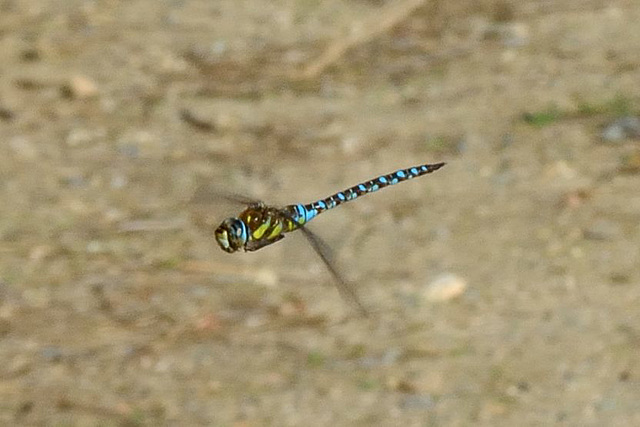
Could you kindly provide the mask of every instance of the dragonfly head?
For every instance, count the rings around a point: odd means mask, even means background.
[[[248,227],[243,221],[237,218],[228,218],[222,222],[215,231],[215,238],[221,248],[228,253],[233,253],[244,247],[248,239]]]

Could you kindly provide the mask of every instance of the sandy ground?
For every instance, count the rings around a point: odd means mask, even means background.
[[[301,71],[333,43],[374,26],[393,1],[355,0],[190,0],[0,0],[0,424],[71,426],[170,425],[261,426],[341,425],[430,426],[640,425],[640,131],[632,126],[640,108],[640,4],[635,1],[430,1],[389,30],[359,43],[317,75],[302,80]],[[438,161],[449,163],[439,172],[371,195],[320,216],[310,226],[332,249],[339,268],[373,314],[365,319],[341,299],[320,259],[298,233],[256,253],[225,254],[211,236],[216,223],[242,209],[220,197],[221,193],[244,194],[277,205],[312,201],[397,168]]]

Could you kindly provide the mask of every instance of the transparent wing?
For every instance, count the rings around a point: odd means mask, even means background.
[[[370,314],[361,302],[351,285],[350,285],[344,280],[335,267],[330,249],[326,243],[311,231],[305,227],[300,227],[300,229],[315,251],[321,258],[336,281],[337,287],[341,295],[345,300],[353,305],[359,310],[362,315],[367,316]]]
[[[206,204],[222,200],[241,205],[248,206],[262,204],[260,200],[236,193],[213,191],[203,186],[199,186],[196,190],[191,200],[192,203],[197,204]]]
[[[262,201],[244,195],[232,193],[214,193],[214,197],[217,197],[234,203],[241,204],[247,206],[258,205],[262,205],[263,203]]]

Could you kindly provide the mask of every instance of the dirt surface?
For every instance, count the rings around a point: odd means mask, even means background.
[[[277,0],[158,1],[0,0],[0,425],[94,426],[99,425],[333,426],[337,425],[640,426],[640,132],[634,125],[640,106],[640,4],[636,1],[431,1],[388,30],[358,44],[316,76],[301,79],[302,71],[330,45],[374,23],[392,2],[368,0]],[[449,163],[436,173],[373,194],[320,216],[310,226],[332,249],[339,268],[373,314],[365,319],[342,300],[322,262],[298,232],[259,252],[229,255],[220,250],[211,235],[218,222],[243,208],[220,197],[221,193],[244,194],[277,205],[312,201],[398,168],[438,161]]]

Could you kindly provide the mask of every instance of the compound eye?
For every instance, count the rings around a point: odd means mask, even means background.
[[[234,236],[240,238],[238,237],[242,237],[244,228],[241,222],[240,221],[235,221],[232,225],[231,227],[231,231]]]

